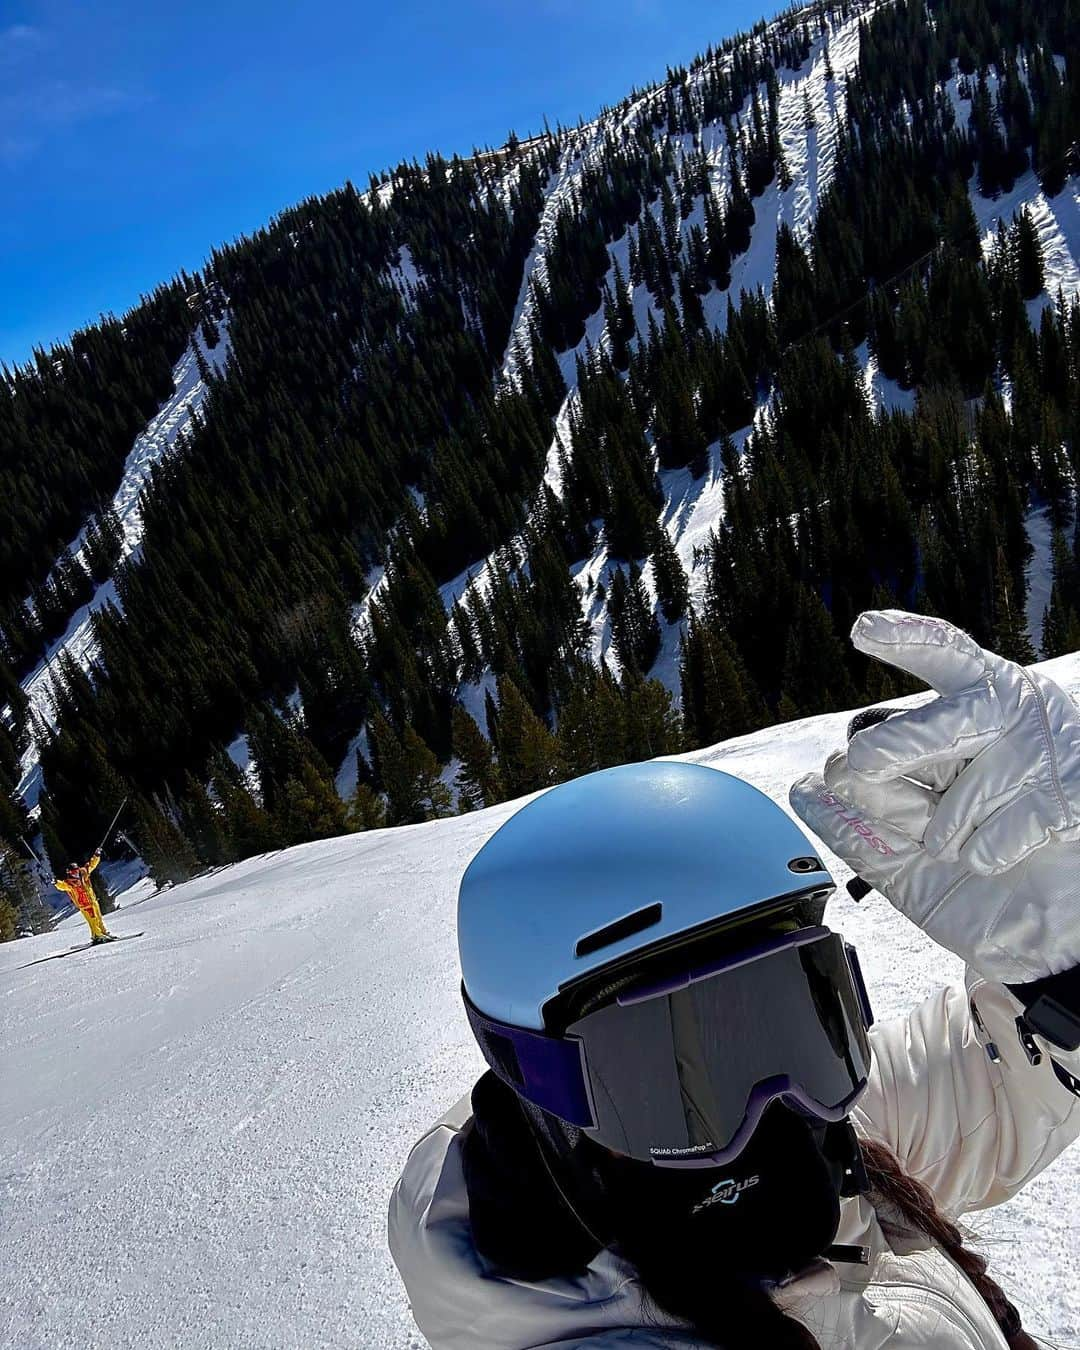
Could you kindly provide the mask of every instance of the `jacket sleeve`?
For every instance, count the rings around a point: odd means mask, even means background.
[[[95,853],[89,860],[86,865],[86,869],[87,873],[92,873],[98,866],[100,862],[100,853]]]
[[[53,881],[56,889],[70,896],[73,895],[72,889],[66,881],[57,879]]]
[[[468,1097],[415,1145],[389,1202],[388,1247],[404,1283],[415,1322],[433,1350],[573,1350],[671,1350],[705,1350],[700,1341],[681,1331],[668,1331],[657,1314],[651,1323],[643,1314],[636,1278],[621,1260],[608,1251],[599,1255],[586,1272],[536,1283],[501,1276],[484,1262],[473,1246],[468,1213],[468,1202],[460,1156],[460,1120],[469,1115]]]
[[[1005,987],[969,973],[967,987],[956,985],[939,990],[906,1017],[875,1027],[871,1033],[874,1059],[869,1086],[854,1114],[865,1133],[890,1147],[910,1173],[923,1182],[945,1209],[957,1215],[1004,1202],[1041,1171],[1080,1134],[1080,1099],[1056,1076],[1050,1054],[1068,1073],[1080,1078],[1080,1052],[1065,1052],[1040,1040],[1041,1062],[1033,1065],[1018,1036],[1016,1019],[1023,1009]]]

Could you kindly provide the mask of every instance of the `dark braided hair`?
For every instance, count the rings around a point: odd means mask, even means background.
[[[864,1140],[861,1145],[864,1162],[874,1193],[902,1216],[909,1233],[926,1235],[936,1242],[969,1279],[988,1306],[1012,1350],[1037,1350],[1036,1342],[1024,1331],[1018,1310],[988,1273],[988,1263],[984,1257],[966,1246],[962,1232],[939,1208],[929,1190],[919,1181],[905,1172],[896,1156],[882,1144]],[[883,1229],[888,1233],[892,1225],[883,1222]]]
[[[764,1345],[769,1350],[820,1350],[819,1342],[801,1322],[785,1314],[760,1284],[736,1274],[720,1251],[688,1252],[683,1248],[676,1256],[662,1238],[656,1242],[620,1238],[620,1250],[637,1269],[646,1300],[659,1310],[687,1324],[699,1340],[725,1350],[757,1350]]]
[[[656,1242],[632,1224],[619,1235],[619,1247],[637,1270],[647,1297],[656,1308],[687,1323],[701,1339],[724,1350],[755,1350],[763,1344],[774,1350],[821,1350],[818,1339],[800,1322],[784,1313],[760,1285],[739,1277],[715,1248],[707,1253],[672,1248],[669,1234],[658,1235]],[[896,1156],[883,1144],[863,1140],[860,1147],[872,1189],[870,1199],[880,1201],[902,1221],[899,1225],[888,1216],[881,1221],[885,1234],[924,1235],[935,1241],[969,1279],[992,1312],[1011,1350],[1038,1350],[1036,1343],[1023,1329],[1019,1312],[987,1272],[987,1259],[966,1246],[960,1229],[941,1211],[928,1188],[905,1172]]]

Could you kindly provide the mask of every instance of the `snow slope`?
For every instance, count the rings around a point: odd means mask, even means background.
[[[116,933],[146,932],[138,941],[27,967],[26,963],[84,939],[78,917],[48,936],[0,946],[0,1060],[6,1068],[0,1114],[3,1225],[0,1229],[0,1345],[25,1350],[102,1347],[119,1350],[196,1345],[242,1347],[345,1346],[387,1350],[421,1346],[384,1244],[386,1196],[414,1138],[468,1087],[481,1068],[457,996],[453,901],[459,877],[476,848],[520,803],[441,822],[320,842],[261,857],[154,896],[141,883],[110,922]],[[1077,1147],[1007,1206],[974,1220],[999,1276],[1034,1329],[1066,1340],[1080,1338],[1080,1151]],[[874,895],[856,907],[841,890],[830,917],[858,945],[879,1019],[902,1012],[960,969]],[[775,727],[689,757],[741,774],[783,803],[789,782],[842,740],[847,715],[837,714]],[[1080,694],[1080,654],[1047,665],[1074,695]]]
[[[729,288],[714,288],[701,300],[708,324],[723,330],[729,300],[737,305],[741,292],[773,291],[777,230],[785,223],[804,241],[813,229],[821,196],[833,178],[845,78],[858,65],[860,23],[877,5],[871,1],[854,7],[846,18],[834,16],[797,70],[779,69],[778,129],[792,185],[783,191],[775,180],[754,203],[755,217],[749,249],[734,260]],[[991,250],[999,221],[1009,225],[1018,211],[1029,210],[1045,254],[1045,291],[1027,304],[1030,320],[1037,329],[1042,310],[1061,296],[1068,302],[1080,288],[1080,192],[1072,179],[1054,199],[1046,198],[1033,171],[1022,175],[1009,193],[990,199],[980,195],[975,174],[968,189],[986,253]],[[558,213],[574,200],[589,169],[597,163],[606,136],[619,136],[650,121],[657,91],[647,91],[616,116],[610,112],[568,136],[558,166],[549,179],[536,240],[526,263],[503,369],[504,379],[517,378],[516,343],[524,343],[536,309],[528,289],[532,278],[545,282]],[[713,445],[705,478],[695,483],[686,472],[660,475],[665,499],[661,515],[687,573],[693,599],[699,599],[703,583],[700,548],[723,515],[723,488],[718,445]],[[574,567],[594,662],[603,658],[618,672],[606,602],[595,595],[596,582],[607,584],[617,563],[609,560],[602,538],[594,554]],[[653,132],[658,143],[669,141],[677,165],[698,148],[706,158],[713,192],[723,201],[728,195],[729,151],[723,123],[705,123],[699,137]],[[1029,568],[1029,628],[1037,650],[1041,643],[1042,612],[1051,587],[1045,514],[1035,506],[1028,521],[1035,556]],[[608,344],[602,305],[586,321],[582,341],[557,359],[569,390],[555,428],[568,448],[568,415],[576,399],[576,360]],[[872,409],[914,411],[916,395],[883,376],[865,342],[857,351]],[[486,590],[498,562],[493,554],[478,561],[442,589],[447,604]],[[661,652],[651,672],[679,699],[678,648],[682,626],[664,626]],[[961,127],[969,123],[971,111],[970,84],[957,73],[943,85]],[[636,226],[608,246],[610,265],[605,284],[613,289],[615,263],[629,276],[629,243]],[[650,311],[659,323],[663,318],[643,283],[631,295],[639,331],[645,331]],[[543,482],[560,493],[557,435],[549,451]],[[680,225],[684,246],[692,228],[705,222],[700,198]],[[751,116],[748,99],[734,121],[746,131]],[[650,565],[643,570],[646,588],[655,600]],[[741,445],[753,428],[743,428],[733,434]],[[701,67],[690,74],[691,85],[703,78]],[[651,208],[659,220],[659,201]]]
[[[131,555],[138,547],[143,532],[139,498],[153,466],[175,445],[177,438],[191,426],[193,416],[206,400],[207,388],[201,378],[196,355],[197,346],[213,372],[223,372],[230,352],[227,316],[219,321],[219,341],[213,349],[208,349],[198,329],[173,370],[174,391],[135,440],[125,462],[121,481],[111,504],[122,524],[124,537],[119,561]],[[94,612],[119,601],[111,578],[98,587],[90,601],[75,612],[62,636],[51,645],[44,660],[21,682],[35,716],[50,726],[54,723],[51,676],[53,660],[64,651],[85,669],[92,661],[95,649],[91,619]],[[36,804],[39,789],[38,750],[32,742],[23,756],[18,792],[31,807]],[[81,560],[83,531],[71,547],[74,555]]]
[[[858,4],[848,18],[830,21],[827,37],[818,37],[798,71],[779,69],[778,124],[792,185],[782,192],[775,182],[754,202],[755,220],[749,249],[733,261],[730,286],[702,297],[707,321],[719,330],[725,328],[728,300],[738,305],[740,292],[772,291],[777,233],[783,222],[805,239],[814,224],[820,196],[831,180],[835,164],[838,119],[843,109],[843,80],[859,61],[859,23],[874,3]],[[579,194],[587,172],[601,161],[606,137],[623,135],[648,122],[662,89],[645,92],[615,119],[609,112],[569,136],[556,170],[550,175],[534,244],[526,262],[502,370],[504,380],[516,380],[518,343],[527,348],[528,331],[536,316],[530,282],[546,283],[558,216]],[[718,444],[711,447],[708,472],[697,484],[685,472],[660,475],[664,493],[663,516],[697,599],[704,580],[694,555],[722,515],[722,487]],[[581,342],[557,358],[569,392],[558,415],[542,482],[561,495],[558,455],[560,443],[569,449],[569,415],[577,397],[576,360],[608,343],[602,304],[587,320]],[[593,595],[597,580],[608,584],[613,567],[602,544],[574,573],[582,593],[582,614],[591,636],[591,657],[618,669],[606,604]],[[723,121],[703,125],[700,148],[707,161],[713,191],[722,202],[729,196],[730,153]],[[479,560],[441,589],[446,606],[487,590],[498,563],[495,553]],[[678,648],[682,625],[666,630],[663,652],[652,672],[678,697]],[[625,277],[630,275],[629,245],[636,226],[608,246],[610,265],[604,284],[613,289],[616,261]],[[664,318],[643,282],[633,289],[632,301],[640,332],[646,331],[650,310],[659,324]],[[694,136],[655,133],[657,141],[670,140],[678,165],[696,148]],[[704,227],[704,204],[699,198],[680,226],[684,245],[693,227]],[[889,382],[871,373],[878,404],[891,401]],[[749,98],[735,122],[750,127]],[[706,72],[700,67],[689,76],[690,85],[700,84]],[[645,570],[646,585],[654,599],[650,567]],[[750,431],[746,427],[735,434],[739,444]],[[660,220],[659,200],[650,208]],[[807,125],[807,108],[813,112],[813,125]],[[834,79],[825,78],[830,63]]]

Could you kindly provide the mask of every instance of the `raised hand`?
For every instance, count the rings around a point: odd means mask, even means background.
[[[933,938],[991,979],[1022,983],[1080,966],[1080,711],[1054,682],[980,647],[970,636],[943,620],[889,610],[863,613],[851,633],[856,648],[925,680],[939,697],[860,731],[827,762],[822,775],[810,774],[791,788],[791,804],[802,819],[839,856]]]

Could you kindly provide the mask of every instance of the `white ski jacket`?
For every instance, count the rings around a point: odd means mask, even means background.
[[[971,975],[967,987],[944,988],[904,1018],[873,1029],[874,1065],[870,1084],[853,1118],[859,1131],[888,1145],[952,1216],[999,1204],[1013,1195],[1080,1134],[1080,1098],[1057,1078],[1044,1043],[1041,1063],[1031,1063],[1014,1026],[1020,1007],[1004,987]],[[645,1311],[634,1269],[606,1249],[580,1277],[533,1283],[505,1278],[486,1266],[472,1246],[460,1143],[469,1126],[470,1110],[467,1098],[417,1142],[390,1200],[389,1246],[406,1286],[416,1322],[434,1350],[620,1350],[624,1347],[692,1347],[701,1343],[653,1310]],[[1005,1350],[1006,1343],[982,1298],[953,1262],[925,1239],[890,1244],[869,1201],[845,1200],[837,1243],[867,1245],[872,1252],[869,1267],[821,1264],[780,1291],[780,1305],[810,1328],[823,1346],[857,1350]],[[1066,1073],[1080,1077],[1080,1055],[1054,1049],[1054,1058]]]

